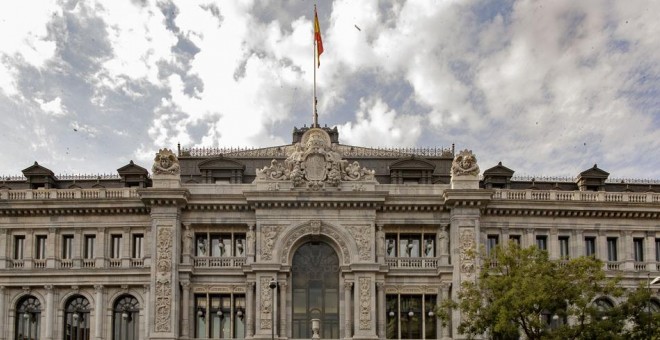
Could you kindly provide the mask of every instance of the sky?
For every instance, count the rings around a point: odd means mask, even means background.
[[[316,72],[319,124],[338,128],[341,144],[374,147],[452,147],[474,151],[482,171],[501,162],[521,176],[574,176],[596,164],[613,178],[660,179],[660,6],[660,1],[572,0],[535,1],[482,0],[433,1],[319,0],[317,4],[324,49]],[[131,160],[150,170],[155,153],[161,148],[194,147],[262,147],[290,144],[292,128],[312,124],[313,52],[313,1],[213,1],[161,0],[65,1],[27,0],[0,3],[0,175],[16,175],[36,161],[58,174],[111,174]]]

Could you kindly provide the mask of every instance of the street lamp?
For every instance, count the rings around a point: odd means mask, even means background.
[[[272,292],[271,297],[271,314],[272,318],[271,322],[271,340],[274,340],[275,318],[274,310],[275,304],[275,300],[274,302],[275,294],[275,289],[276,289],[278,285],[277,280],[276,282],[274,278],[271,278],[271,280],[269,283],[269,288],[270,288]]]

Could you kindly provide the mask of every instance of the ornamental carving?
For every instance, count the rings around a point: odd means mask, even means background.
[[[473,273],[475,268],[474,256],[475,248],[475,235],[473,229],[461,229],[459,237],[460,246],[459,250],[460,266],[460,271],[463,273]]]
[[[477,176],[480,170],[477,164],[477,160],[471,150],[466,149],[460,152],[454,159],[452,163],[451,172],[452,176]]]
[[[261,277],[260,282],[260,294],[261,308],[260,329],[271,329],[271,314],[273,311],[273,303],[274,305],[273,296],[274,290],[269,287],[270,278]]]
[[[288,256],[291,248],[298,239],[304,235],[318,235],[322,234],[326,235],[332,239],[338,244],[344,260],[344,264],[348,264],[350,257],[346,243],[332,227],[327,225],[322,225],[320,221],[311,221],[310,224],[300,227],[293,228],[291,232],[285,234],[283,239],[286,240],[281,249],[281,263],[286,264],[288,260]]]
[[[351,235],[355,240],[357,246],[359,258],[361,260],[370,260],[371,256],[371,248],[372,250],[371,241],[372,239],[370,229],[368,226],[347,226],[346,228]]]
[[[171,306],[172,302],[171,298],[172,292],[171,276],[172,260],[172,232],[171,228],[164,228],[160,227],[158,230],[157,241],[157,265],[155,297],[156,312],[155,323],[155,332],[171,332]]]
[[[152,167],[152,171],[154,175],[180,175],[180,168],[179,161],[175,154],[171,150],[164,148],[166,149],[160,149],[155,158],[154,163]]]
[[[278,235],[280,228],[279,226],[266,226],[262,228],[261,234],[262,238],[262,242],[260,251],[261,259],[264,260],[271,260],[273,255],[273,247]]]
[[[256,171],[257,181],[266,181],[270,180],[281,181],[291,181],[294,187],[305,188],[313,190],[319,190],[325,187],[338,187],[341,181],[374,181],[375,171],[361,167],[357,161],[351,163],[343,159],[336,146],[332,145],[330,137],[324,130],[317,128],[311,128],[303,135],[301,141],[287,151],[287,157],[282,164],[273,158],[270,165]]]
[[[360,277],[359,280],[359,301],[360,305],[359,324],[359,328],[362,330],[367,330],[371,328],[371,288],[371,278]]]

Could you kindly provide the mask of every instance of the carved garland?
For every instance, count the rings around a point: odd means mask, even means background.
[[[355,239],[357,246],[360,260],[368,261],[371,257],[371,229],[367,226],[347,226],[346,228],[351,235]]]
[[[157,239],[157,265],[156,288],[155,297],[156,307],[155,332],[171,332],[171,303],[172,287],[171,283],[172,251],[172,232],[171,228],[165,228],[159,227]]]
[[[367,330],[371,328],[371,302],[371,278],[360,277],[359,280],[359,291],[360,307],[359,328],[362,330]]]
[[[267,226],[262,228],[262,243],[260,251],[261,259],[266,261],[272,260],[273,247],[280,231],[281,227],[277,226]]]
[[[473,229],[461,229],[459,238],[460,244],[460,270],[462,273],[466,273],[470,274],[474,272],[475,266],[474,260],[475,242],[475,235]]]
[[[273,290],[269,286],[270,279],[262,277],[260,280],[261,314],[260,323],[260,329],[271,329],[271,316],[273,304]]]

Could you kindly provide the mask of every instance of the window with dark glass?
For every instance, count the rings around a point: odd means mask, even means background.
[[[74,236],[72,235],[63,235],[62,240],[62,259],[72,259],[73,255],[73,242]]]
[[[45,235],[38,235],[36,236],[35,245],[35,259],[45,259],[46,257],[46,246],[47,236]]]
[[[659,262],[660,262],[660,239],[656,238],[655,241],[656,257],[656,261]]]
[[[90,303],[85,297],[78,295],[68,300],[65,306],[63,334],[63,340],[86,340],[90,339]]]
[[[14,259],[19,260],[25,259],[24,258],[24,254],[25,236],[21,235],[19,235],[14,237]]]
[[[486,250],[488,255],[492,254],[491,253],[495,248],[498,244],[499,240],[499,236],[497,235],[488,235],[487,238]]]
[[[197,294],[195,297],[195,338],[226,339],[240,339],[245,337],[245,296],[242,294]]]
[[[543,250],[547,250],[547,236],[545,235],[538,235],[540,236],[536,236],[536,244],[539,249]]]
[[[594,237],[585,237],[585,256],[595,256],[596,252],[596,238]]]
[[[246,237],[244,232],[237,233],[229,232],[227,233],[197,233],[195,236],[195,256],[200,257],[245,257],[245,243]]]
[[[513,243],[517,244],[519,247],[521,244],[521,236],[519,235],[509,235],[509,240]]]
[[[432,295],[398,295],[395,294],[386,296],[386,335],[387,339],[437,339],[437,318],[434,313],[434,309],[436,304],[436,297]]]
[[[93,259],[95,255],[95,249],[94,251],[95,241],[95,236],[93,235],[85,235],[84,240],[85,240],[84,251],[84,258],[87,259]]]
[[[557,239],[559,240],[560,256],[563,260],[569,258],[569,237],[567,236],[561,236]]]
[[[140,339],[139,327],[140,323],[139,316],[139,312],[140,308],[138,300],[134,297],[130,295],[123,295],[116,300],[113,307],[113,339],[118,340],[136,340]]]
[[[435,246],[436,233],[400,233],[387,233],[385,241],[385,252],[387,257],[435,257]]]
[[[132,257],[137,259],[142,258],[144,257],[143,250],[143,241],[144,239],[143,234],[134,234],[133,236],[133,240]]]
[[[15,340],[36,340],[40,339],[40,334],[41,306],[40,302],[35,296],[28,295],[21,298],[18,302],[16,306],[15,331]]]
[[[292,264],[292,307],[291,311],[292,319],[291,325],[293,338],[304,338],[308,339],[312,337],[311,319],[320,319],[320,337],[326,339],[339,339],[339,259],[334,249],[324,242],[309,242],[300,246],[294,254]]]
[[[634,260],[637,262],[643,262],[644,260],[644,239],[642,238],[635,238],[634,237],[633,242]]]
[[[110,257],[114,259],[116,259],[121,258],[121,250],[122,236],[120,235],[111,235],[111,252]]]
[[[608,237],[607,240],[607,247],[608,261],[618,261],[618,259],[617,238],[612,237]]]

